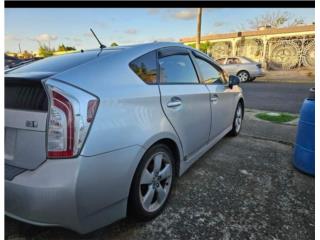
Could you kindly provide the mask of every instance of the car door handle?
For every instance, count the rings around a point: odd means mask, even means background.
[[[170,102],[167,103],[167,107],[171,108],[180,106],[181,104],[182,106],[182,102],[179,98],[173,97],[175,98],[172,98]]]
[[[211,96],[210,99],[211,102],[217,102],[219,98],[220,97],[216,94],[215,94]]]

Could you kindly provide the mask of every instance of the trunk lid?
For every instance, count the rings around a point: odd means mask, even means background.
[[[24,169],[34,170],[47,159],[47,148],[46,144],[47,138],[48,99],[47,95],[41,80],[48,78],[72,68],[90,61],[97,58],[105,54],[109,51],[103,51],[99,50],[83,51],[76,53],[50,57],[37,61],[25,64],[16,68],[5,71],[5,147],[6,179],[10,180]]]
[[[40,80],[51,75],[50,73],[37,73],[35,74],[24,74],[10,75],[5,76],[5,163],[7,165],[30,170],[37,168],[42,162],[46,160],[46,128],[48,109],[48,101],[46,93]]]

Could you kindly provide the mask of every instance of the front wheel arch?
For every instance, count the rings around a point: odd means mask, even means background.
[[[240,98],[236,106],[240,103],[241,103],[242,109],[242,114],[243,112],[242,117],[243,119],[244,115],[244,110],[245,112],[244,102],[243,98]]]
[[[228,134],[228,136],[234,137],[238,135],[240,132],[242,124],[242,120],[244,116],[244,102],[242,98],[237,102],[237,104],[235,110],[234,116],[232,124],[232,128]],[[238,112],[239,103],[241,107],[242,116],[241,117],[240,125],[241,124],[239,129],[238,130],[236,125],[235,125],[237,110]]]

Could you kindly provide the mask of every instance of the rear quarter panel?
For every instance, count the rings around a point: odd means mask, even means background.
[[[226,64],[224,65],[220,65],[224,71],[225,70],[229,75],[236,75],[238,71],[238,67],[234,64]]]
[[[261,76],[260,75],[262,74],[261,69],[256,66],[258,64],[248,64],[248,71],[251,77]]]
[[[129,65],[130,61],[139,56],[135,51],[125,51],[127,53],[108,56],[70,70],[56,76],[55,78],[76,86],[96,95],[100,100],[98,109],[93,123],[83,148],[81,155],[90,156],[108,152],[134,145],[139,145],[147,149],[156,141],[163,138],[169,138],[173,140],[177,143],[180,150],[182,151],[179,140],[174,130],[161,109],[160,96],[158,85],[149,85],[145,83],[130,69]]]

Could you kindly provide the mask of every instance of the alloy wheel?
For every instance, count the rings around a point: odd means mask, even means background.
[[[248,73],[243,71],[239,73],[238,76],[241,82],[244,82],[248,81],[249,77]]]
[[[145,166],[141,175],[140,182],[139,192],[140,198],[140,202],[145,211],[150,212],[154,212],[158,210],[165,202],[169,194],[172,182],[172,177],[173,171],[171,162],[168,155],[164,152],[158,152],[150,157]]]
[[[236,132],[239,132],[241,127],[242,121],[242,108],[240,104],[239,104],[237,108],[235,119],[235,126]]]

